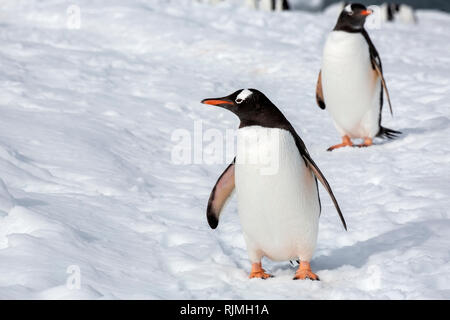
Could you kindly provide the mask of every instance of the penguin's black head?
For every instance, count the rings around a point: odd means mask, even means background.
[[[238,116],[241,122],[240,127],[255,125],[259,125],[265,127],[282,127],[287,121],[280,111],[263,93],[256,89],[241,89],[225,97],[205,99],[201,101],[204,104],[218,106],[226,109],[232,112]]]
[[[352,4],[347,4],[342,11],[339,17],[336,25],[334,30],[338,31],[357,32],[363,29],[366,18],[374,11],[367,9],[364,5],[356,3]]]

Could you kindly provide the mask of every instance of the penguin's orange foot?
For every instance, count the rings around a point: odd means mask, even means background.
[[[328,148],[327,151],[332,151],[339,148],[349,146],[353,146],[353,144],[349,136],[343,136],[342,139],[342,143],[340,144],[335,145]]]
[[[265,279],[273,277],[271,274],[266,273],[263,271],[259,272],[251,272],[249,276],[250,279],[255,278]]]
[[[294,280],[303,280],[307,279],[316,280],[320,280],[318,276],[314,273],[311,270],[309,262],[307,262],[301,261],[298,269],[293,279]]]
[[[310,271],[297,271],[293,279],[294,280],[303,280],[307,279],[316,280],[320,280],[318,276],[312,272]]]
[[[273,277],[273,276],[265,272],[266,271],[262,268],[261,263],[253,263],[251,272],[249,276],[250,279],[255,278],[265,279]]]
[[[349,145],[342,143],[340,144],[334,145],[328,148],[327,151],[332,151],[336,149],[348,146],[352,146],[353,145]]]
[[[364,142],[365,143],[356,145],[356,147],[368,147],[372,145],[373,143],[372,139],[370,138],[365,138]]]

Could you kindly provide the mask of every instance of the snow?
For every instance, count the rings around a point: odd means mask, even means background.
[[[79,0],[74,8],[62,1],[6,1],[1,2],[0,147],[0,298],[5,299],[409,299],[450,299],[450,222],[449,218],[450,100],[450,15],[435,11],[418,11],[419,25],[386,24],[369,32],[381,55],[394,110],[394,119],[384,107],[383,124],[404,133],[397,141],[377,140],[375,146],[364,149],[348,148],[329,153],[324,150],[340,140],[328,114],[315,105],[315,87],[324,39],[335,23],[335,14],[295,12],[270,13],[251,10],[224,2],[214,6],[194,1],[133,0],[127,1]],[[234,156],[225,134],[238,128],[237,118],[228,111],[199,103],[203,98],[224,96],[243,88],[257,88],[266,94],[286,115],[305,142],[311,154],[328,179],[346,218],[349,230],[344,232],[329,196],[321,189],[322,209],[318,245],[311,265],[322,281],[292,281],[295,270],[290,264],[263,260],[263,266],[276,277],[265,281],[247,278],[250,269],[234,197],[225,209],[217,230],[210,230],[204,213],[212,186]],[[175,164],[172,150],[181,143],[173,137],[175,131],[192,135],[181,144],[192,156],[191,164]],[[224,156],[210,165],[216,135],[222,133]],[[79,279],[80,290],[69,284]],[[205,141],[198,140],[199,127]]]

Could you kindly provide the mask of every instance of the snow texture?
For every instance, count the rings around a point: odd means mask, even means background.
[[[383,124],[404,132],[396,141],[377,140],[370,149],[346,148],[329,153],[326,148],[341,141],[327,112],[319,109],[315,102],[315,88],[325,37],[335,24],[336,14],[254,11],[226,1],[214,6],[190,0],[77,1],[77,7],[62,1],[5,0],[1,2],[0,63],[0,270],[0,298],[5,299],[201,299],[450,299],[450,222],[449,218],[450,164],[450,15],[435,11],[418,11],[419,25],[386,24],[369,32],[381,56],[394,110],[394,119],[384,107]],[[258,88],[282,110],[304,140],[313,158],[327,177],[346,217],[349,231],[344,232],[329,196],[321,189],[322,209],[318,245],[311,265],[322,281],[292,281],[295,270],[288,262],[263,261],[264,267],[276,277],[269,280],[247,279],[250,268],[234,197],[224,210],[217,230],[210,230],[204,213],[212,186],[234,155],[214,164],[206,164],[210,141],[205,142],[204,162],[178,165],[171,159],[176,142],[171,135],[178,129],[192,133],[200,120],[203,131],[215,129],[222,133],[238,128],[238,119],[226,110],[199,103],[203,98],[224,96],[242,88]],[[79,275],[80,289],[69,285],[73,275]],[[186,141],[187,150],[197,142]]]

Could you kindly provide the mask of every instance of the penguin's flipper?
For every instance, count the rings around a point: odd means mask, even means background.
[[[321,109],[325,109],[326,107],[323,96],[322,85],[321,75],[321,71],[320,70],[318,77],[316,88],[316,101],[318,105]]]
[[[390,96],[387,87],[386,82],[383,75],[383,71],[381,59],[378,52],[365,29],[363,29],[362,34],[364,37],[369,47],[369,51],[371,60],[372,67],[373,69],[380,78],[382,83],[382,85],[386,94],[390,109],[391,115],[393,115],[392,107],[390,99]]]
[[[303,158],[305,159],[307,163],[309,168],[310,168],[314,175],[322,184],[329,194],[333,202],[338,213],[345,230],[347,230],[347,226],[344,218],[338,203],[328,182],[318,167],[309,155],[310,154],[304,153],[306,154],[302,154]]]
[[[344,218],[338,203],[328,182],[325,177],[322,173],[309,154],[303,141],[300,137],[295,131],[295,130],[292,126],[287,130],[290,130],[291,134],[294,136],[295,142],[300,154],[305,162],[305,163],[311,170],[316,178],[318,179],[329,194],[333,202],[338,213],[345,230],[347,230],[347,226]]]
[[[378,64],[376,60],[372,59],[373,60],[372,63],[375,67],[375,70],[379,77],[380,77],[382,85],[386,94],[390,110],[391,115],[393,115],[393,112],[390,97],[388,89],[382,72],[381,70],[381,66]]]
[[[216,183],[211,193],[208,201],[207,212],[207,219],[210,226],[213,229],[217,228],[219,222],[219,218],[220,214],[228,199],[232,193],[235,187],[235,158],[233,161],[226,169],[219,178]]]

